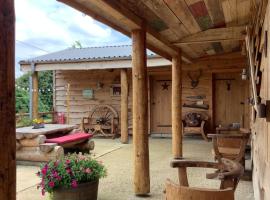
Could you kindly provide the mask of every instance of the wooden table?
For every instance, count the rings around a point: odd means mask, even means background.
[[[25,127],[16,129],[16,139],[19,140],[25,138],[29,139],[37,137],[39,135],[45,135],[52,134],[60,132],[68,132],[78,127],[76,125],[58,124],[45,124],[45,127],[43,128],[37,129],[33,129],[33,126]]]

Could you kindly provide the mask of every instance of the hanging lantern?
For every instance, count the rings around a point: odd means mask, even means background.
[[[248,78],[247,74],[247,70],[245,69],[243,69],[241,75],[242,80],[247,80]]]

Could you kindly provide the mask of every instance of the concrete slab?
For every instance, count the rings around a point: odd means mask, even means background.
[[[108,169],[108,177],[100,180],[99,193],[99,200],[136,200],[141,199],[156,200],[163,199],[163,192],[166,179],[169,178],[176,182],[177,182],[177,170],[170,168],[169,163],[171,160],[171,139],[167,138],[151,138],[149,143],[150,151],[150,164],[151,186],[151,192],[149,197],[137,197],[133,195],[133,184],[132,179],[133,175],[132,144],[128,144],[124,145],[120,143],[118,139],[114,140],[108,139],[95,139],[96,147],[94,154],[97,158],[97,159],[102,161]],[[22,200],[34,200],[45,199],[36,188],[36,185],[39,181],[35,174],[38,168],[36,167],[25,167],[19,166],[17,169],[18,173],[17,190],[17,199]],[[211,152],[212,144],[197,138],[185,138],[184,143],[184,154],[186,158],[201,160],[212,160],[213,158]],[[220,181],[208,180],[205,177],[206,170],[192,168],[187,171],[190,178],[190,185],[198,187],[207,187],[218,188]],[[253,194],[252,183],[247,181],[240,181],[239,185],[236,191],[236,200],[253,200]]]

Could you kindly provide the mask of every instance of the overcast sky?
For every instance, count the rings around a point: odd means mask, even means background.
[[[130,39],[114,30],[67,6],[54,0],[15,0],[16,18],[16,63],[21,60],[68,48],[76,41],[80,41],[83,47],[113,45],[130,44]],[[19,71],[18,64],[16,64],[16,78],[23,73]]]

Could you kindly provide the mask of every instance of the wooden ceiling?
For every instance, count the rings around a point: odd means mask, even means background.
[[[145,26],[147,33],[147,42],[148,48],[166,58],[170,59],[180,47],[183,51],[183,60],[190,63],[194,59],[205,56],[231,52],[240,51],[245,34],[245,25],[249,24],[252,0],[58,0],[81,11],[99,21],[129,36],[132,30]]]

